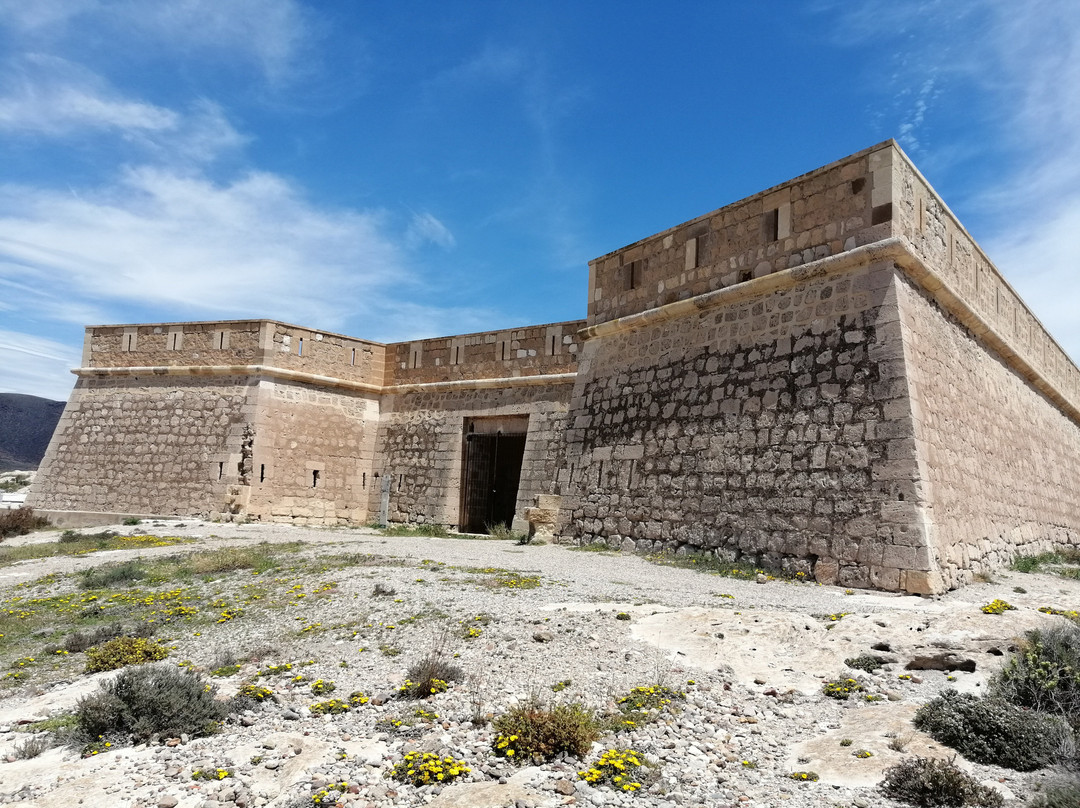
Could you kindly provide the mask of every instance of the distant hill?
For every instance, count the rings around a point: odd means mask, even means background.
[[[17,470],[36,470],[42,458],[66,403],[28,395],[0,393],[0,471]]]

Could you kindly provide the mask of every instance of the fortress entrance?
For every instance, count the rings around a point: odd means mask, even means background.
[[[473,533],[489,533],[489,526],[500,524],[511,525],[514,518],[523,457],[528,428],[528,415],[501,418],[479,419],[466,419],[464,440],[460,530]]]

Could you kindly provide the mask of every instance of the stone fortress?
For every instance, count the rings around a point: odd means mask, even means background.
[[[958,586],[1018,555],[1080,544],[1080,373],[893,140],[886,142],[591,261],[586,320],[386,345],[269,320],[89,326],[76,384],[27,503],[71,524],[92,514],[205,516],[334,525],[378,520],[436,523],[480,533],[499,523],[554,532],[563,541],[656,551],[704,550],[749,557],[834,584],[927,594]]]

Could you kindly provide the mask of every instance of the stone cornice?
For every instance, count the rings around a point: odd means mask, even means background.
[[[472,379],[384,386],[265,365],[209,365],[187,366],[82,367],[73,370],[78,377],[95,378],[150,376],[155,377],[260,376],[315,385],[322,387],[349,390],[379,395],[421,392],[486,389],[572,384],[577,373],[552,374],[482,379]]]

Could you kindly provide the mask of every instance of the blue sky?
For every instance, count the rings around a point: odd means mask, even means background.
[[[894,136],[1067,351],[1080,357],[1075,251],[1080,225],[1080,7],[1072,0],[721,2],[360,2],[356,0],[0,0],[0,391],[67,398],[85,324],[266,317],[387,341],[583,317],[589,259]]]

